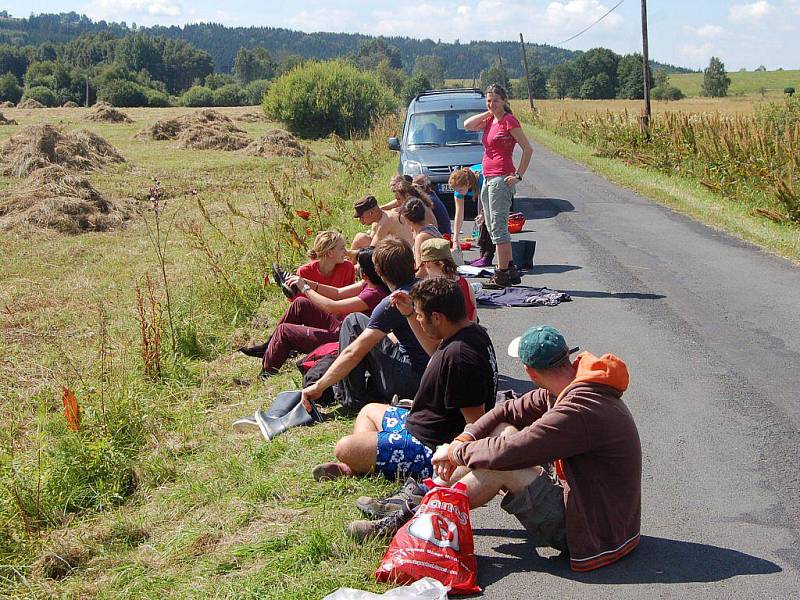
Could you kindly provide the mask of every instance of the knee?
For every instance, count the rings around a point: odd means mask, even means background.
[[[335,446],[334,453],[337,459],[338,460],[347,464],[352,463],[353,445],[351,442],[351,436],[345,436],[338,441]]]
[[[518,432],[518,429],[511,425],[504,422],[497,425],[493,431],[491,432],[490,437],[508,436],[509,435]]]

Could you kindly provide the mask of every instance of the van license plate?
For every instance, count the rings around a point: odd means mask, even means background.
[[[448,184],[439,184],[438,189],[439,192],[446,193],[453,193],[453,187]]]

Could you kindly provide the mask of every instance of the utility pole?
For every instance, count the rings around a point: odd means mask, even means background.
[[[520,33],[520,41],[523,59],[525,70],[527,86],[528,97],[530,105],[531,110],[534,114],[536,111],[536,107],[534,106],[529,69],[526,50],[524,41],[522,33]]]
[[[642,120],[642,125],[645,130],[649,129],[651,117],[650,89],[649,80],[649,65],[648,42],[647,17],[646,0],[641,0],[642,36],[643,34],[643,79],[644,101],[645,102],[644,113]]]

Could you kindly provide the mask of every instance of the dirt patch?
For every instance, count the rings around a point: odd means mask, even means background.
[[[242,152],[247,155],[268,157],[277,156],[302,157],[306,152],[310,152],[309,148],[290,133],[284,130],[279,129],[275,129],[270,131],[259,139],[249,144]]]
[[[78,104],[73,101],[67,101],[61,106],[64,108],[78,108],[79,106]]]
[[[0,108],[11,108],[15,107],[15,104],[13,102],[9,101],[2,101],[4,102],[0,103]]]
[[[92,132],[85,130],[63,133],[58,129],[48,124],[38,124],[27,127],[8,140],[0,149],[0,172],[5,175],[23,177],[39,169],[52,165],[59,165],[69,169],[81,171],[90,171],[99,169],[111,163],[125,162],[124,159],[115,148],[102,137]]]
[[[265,114],[256,112],[248,112],[241,115],[235,118],[236,121],[251,123],[256,122],[263,122],[268,120]]]
[[[46,108],[45,105],[32,98],[28,98],[19,104],[16,108],[25,109],[31,109]]]
[[[184,148],[230,150],[238,150],[246,147],[252,141],[242,129],[238,128],[230,118],[212,109],[205,109],[187,115],[183,115],[174,119],[158,121],[151,126],[141,131],[136,137],[140,139],[167,140],[176,140],[178,147]]]
[[[18,124],[16,120],[6,118],[1,112],[0,115],[0,125],[16,125]]]
[[[97,103],[92,108],[88,115],[86,116],[86,120],[96,122],[131,123],[134,121],[125,113],[115,108],[107,103]]]
[[[87,563],[94,556],[94,549],[78,540],[64,538],[54,538],[48,545],[32,566],[32,573],[39,579],[61,580],[71,574],[74,570]]]
[[[0,198],[0,229],[11,229],[25,224],[52,229],[69,234],[76,234],[91,231],[106,231],[122,227],[133,213],[133,200],[107,200],[83,176],[69,172],[59,165],[50,165],[35,171],[7,194]]]

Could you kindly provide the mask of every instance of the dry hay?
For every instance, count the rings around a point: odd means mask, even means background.
[[[1,112],[0,114],[0,125],[16,125],[18,124],[16,120],[12,119],[7,119]]]
[[[38,169],[53,165],[60,165],[66,168],[82,171],[89,171],[99,169],[110,163],[125,162],[123,158],[116,149],[103,138],[92,132],[85,130],[63,133],[49,124],[39,124],[26,127],[7,141],[0,149],[0,172],[5,175],[23,177]]]
[[[133,121],[127,114],[115,108],[109,104],[104,102],[101,102],[94,105],[89,113],[86,117],[86,120],[98,122],[109,122],[120,123],[118,122],[132,123]]]
[[[183,148],[230,150],[238,150],[244,148],[252,141],[242,129],[238,128],[230,118],[212,109],[206,109],[165,121],[158,121],[151,126],[141,131],[136,137],[142,139],[165,140],[177,140],[177,146]]]
[[[251,123],[256,122],[262,122],[268,120],[265,114],[256,112],[248,112],[234,118],[238,121]]]
[[[45,105],[32,98],[28,98],[19,104],[16,108],[25,109],[31,109],[46,108]]]
[[[16,105],[12,102],[7,100],[0,103],[0,108],[14,108],[15,106]]]
[[[23,224],[52,229],[69,234],[74,234],[90,231],[106,231],[120,227],[131,217],[130,200],[113,202],[106,199],[84,177],[70,172],[58,165],[50,165],[35,171],[18,185],[5,197],[0,197],[0,229],[10,229]]]
[[[61,106],[64,108],[78,108],[79,106],[76,102],[72,101],[67,101]]]
[[[250,155],[267,157],[276,156],[301,157],[307,152],[310,152],[309,148],[289,132],[279,129],[273,129],[257,140],[253,142],[243,149],[242,153]]]

